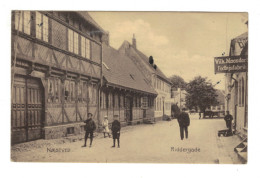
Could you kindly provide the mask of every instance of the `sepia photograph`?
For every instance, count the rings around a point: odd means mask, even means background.
[[[11,48],[11,76],[10,91],[11,95],[10,118],[10,161],[15,162],[53,162],[76,163],[152,163],[189,164],[247,164],[248,160],[248,32],[249,23],[247,12],[188,12],[166,11],[88,11],[40,10],[11,10]]]

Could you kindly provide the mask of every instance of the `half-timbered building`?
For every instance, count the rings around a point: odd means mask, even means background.
[[[70,12],[16,11],[12,11],[12,95],[11,116],[11,138],[13,143],[28,141],[43,138],[47,139],[52,138],[57,138],[79,133],[83,131],[83,120],[85,120],[88,112],[93,113],[96,123],[99,115],[98,90],[101,81],[102,47],[102,40],[107,37],[103,29],[91,18],[87,12]]]
[[[154,100],[158,93],[149,85],[149,83],[141,72],[130,58],[123,54],[119,53],[119,51],[107,45],[103,45],[103,63],[102,72],[104,77],[104,81],[103,85],[101,89],[101,102],[100,118],[104,118],[104,116],[108,116],[109,122],[113,122],[113,115],[119,115],[119,121],[124,125],[132,124],[141,123],[146,120],[150,120],[154,118]]]

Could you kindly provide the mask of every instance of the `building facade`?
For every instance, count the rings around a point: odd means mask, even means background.
[[[28,141],[43,138],[48,139],[61,137],[79,133],[83,131],[83,120],[85,120],[88,112],[93,113],[96,122],[99,114],[98,97],[101,78],[102,44],[102,40],[107,38],[107,34],[103,30],[86,12],[24,11],[12,11],[12,95],[11,118],[11,138],[13,143]]]
[[[206,108],[204,117],[208,116],[211,117],[224,117],[225,113],[225,92],[221,90],[216,89],[218,90],[216,90],[217,98],[217,104],[209,106],[210,107]]]
[[[234,121],[234,126],[236,131],[243,137],[247,137],[248,116],[247,112],[248,108],[248,104],[247,100],[248,96],[248,73],[246,72],[239,72],[235,73],[229,73],[225,74],[226,81],[225,86],[225,94],[226,92],[225,103],[226,107],[225,110],[230,112],[231,115],[233,115]],[[248,54],[248,34],[247,32],[235,38],[231,41],[230,52],[230,56],[238,56],[242,57],[247,58]]]
[[[147,56],[137,49],[137,46],[135,37],[133,37],[131,45],[128,41],[124,41],[124,42],[119,49],[119,52],[129,57],[135,64],[145,77],[146,81],[150,84],[158,94],[154,102],[154,109],[155,107],[154,115],[157,120],[162,119],[163,115],[171,116],[171,83],[170,81],[155,64],[151,63],[149,63],[149,59]]]
[[[101,120],[104,116],[108,116],[109,123],[113,122],[113,116],[117,114],[122,125],[128,125],[132,124],[141,123],[146,119],[150,119],[154,118],[154,100],[157,94],[155,90],[151,87],[145,78],[143,74],[139,70],[130,58],[111,47],[107,45],[103,45],[103,65],[102,69],[103,73],[103,84],[101,90],[101,97],[100,108],[101,106],[100,116]]]
[[[176,91],[176,89],[172,89],[172,97],[175,105],[176,104],[180,109],[181,110],[182,108],[186,108],[186,96],[187,92],[183,89],[179,88],[178,87]]]

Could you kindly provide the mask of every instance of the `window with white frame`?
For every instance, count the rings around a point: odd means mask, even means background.
[[[48,99],[47,99],[49,103],[58,103],[62,100],[60,98],[61,84],[60,79],[56,78],[49,78],[48,81]]]
[[[78,50],[79,52],[78,47],[78,42],[79,44],[78,39],[78,33],[74,32],[74,53],[77,54],[78,54]]]
[[[64,89],[64,94],[66,103],[67,102],[75,102],[76,95],[75,90],[75,81],[71,80],[65,80]]]
[[[107,103],[106,105],[107,101],[107,96],[105,92],[103,90],[101,93],[101,103],[100,101],[101,107],[102,109],[106,109],[107,107]]]
[[[86,38],[86,58],[90,59],[90,40]]]
[[[124,106],[124,95],[120,95],[120,108],[123,108]]]
[[[148,106],[148,97],[142,97],[141,100],[142,108],[147,108]]]
[[[39,12],[36,12],[36,38],[40,39],[46,42],[50,41],[49,40],[49,32],[48,17]]]
[[[79,37],[78,33],[73,31],[74,30],[68,29],[68,49],[71,53],[72,52],[76,54],[79,54],[79,43],[78,39]]]
[[[68,50],[71,52],[73,52],[73,31],[69,29],[68,30]]]
[[[81,56],[86,58],[90,59],[90,40],[82,36],[81,37]]]
[[[17,31],[19,27],[19,31],[23,32],[29,35],[30,35],[31,29],[31,12],[29,11],[23,11],[21,12],[15,11],[15,28]]]
[[[113,97],[112,92],[109,92],[108,97],[108,108],[112,108],[113,106]]]
[[[86,56],[86,51],[85,53],[86,48],[85,44],[86,46],[86,38],[82,36],[81,37],[81,56],[84,57]]]

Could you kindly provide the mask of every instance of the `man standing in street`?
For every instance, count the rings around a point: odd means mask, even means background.
[[[180,129],[180,136],[182,141],[184,137],[184,130],[185,132],[185,136],[187,140],[188,136],[188,127],[190,124],[190,119],[188,113],[185,112],[185,108],[183,108],[181,113],[180,114],[178,118],[178,121]]]
[[[117,138],[118,147],[119,149],[120,145],[120,139],[119,141],[120,137],[120,132],[121,126],[119,121],[118,120],[118,115],[114,115],[113,119],[114,119],[112,123],[112,127],[111,127],[113,138],[113,146],[111,147],[115,147],[115,141]]]
[[[83,146],[81,147],[86,147],[87,141],[88,136],[90,135],[90,148],[92,145],[93,137],[93,133],[96,128],[95,122],[92,120],[93,115],[91,114],[93,113],[88,113],[88,119],[83,122],[86,123],[85,128],[85,132],[86,130],[85,135],[85,142]]]
[[[226,127],[229,129],[229,133],[232,133],[232,122],[233,118],[231,114],[230,115],[229,111],[226,111],[226,115],[225,115],[224,119],[226,123]]]

